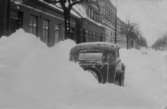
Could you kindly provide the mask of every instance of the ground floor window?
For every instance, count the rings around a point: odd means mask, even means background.
[[[36,35],[37,35],[37,27],[38,23],[37,25],[38,21],[38,17],[33,15],[32,16],[31,14],[29,23],[30,31],[30,32]]]
[[[42,21],[42,40],[47,43],[48,43],[49,31],[49,20],[45,19]]]
[[[55,42],[58,42],[59,41],[59,37],[60,27],[58,24],[55,24],[54,28],[54,32]]]

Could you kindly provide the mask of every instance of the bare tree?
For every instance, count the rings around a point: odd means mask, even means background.
[[[156,40],[152,46],[152,48],[159,50],[157,49],[162,50],[163,50],[167,49],[167,34],[164,35]]]
[[[64,17],[65,31],[65,37],[67,38],[71,38],[71,34],[70,36],[71,30],[71,26],[70,22],[71,16],[70,12],[71,12],[73,6],[82,2],[86,0],[43,0],[49,3],[53,4],[57,5],[55,4],[60,4],[60,5],[63,10]]]
[[[131,40],[135,40],[135,43],[139,45],[137,46],[143,46],[147,47],[147,43],[146,40],[142,35],[140,29],[139,31],[139,27],[138,24],[134,23],[130,23],[129,20],[127,24],[125,24],[127,25],[122,28],[122,33],[126,35],[127,41],[127,50],[129,47],[129,41]]]
[[[126,40],[127,42],[126,41],[127,45],[127,50],[129,47],[129,42],[130,38],[132,38],[134,34],[134,29],[136,25],[137,24],[132,24],[128,21],[127,25],[126,23],[125,26],[122,27],[122,29],[121,33],[125,34],[126,36]]]

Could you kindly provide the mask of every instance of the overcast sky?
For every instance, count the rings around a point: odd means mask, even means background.
[[[141,30],[144,37],[146,37],[147,40],[149,45],[151,45],[156,39],[160,37],[164,34],[167,33],[167,0],[111,0],[117,7],[118,11],[118,15],[121,19],[125,21],[130,20],[131,22],[135,22],[139,24],[140,30]]]

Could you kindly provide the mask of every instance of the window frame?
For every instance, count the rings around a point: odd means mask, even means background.
[[[37,35],[38,31],[38,16],[36,15],[31,14],[30,17],[29,23],[29,27],[30,33],[35,34],[33,35]]]
[[[47,43],[48,43],[49,35],[49,23],[50,23],[48,19],[43,19],[42,22],[42,40]]]

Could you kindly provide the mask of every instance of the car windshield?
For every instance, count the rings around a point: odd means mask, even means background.
[[[80,53],[79,54],[79,60],[84,61],[92,61],[101,62],[103,57],[103,53],[99,52],[82,52]]]

